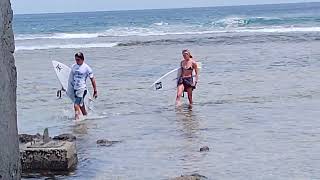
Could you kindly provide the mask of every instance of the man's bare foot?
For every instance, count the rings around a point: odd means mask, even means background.
[[[83,116],[81,112],[77,111],[75,114],[75,120],[80,120]]]
[[[180,107],[181,106],[181,102],[180,101],[176,101],[175,105],[177,106],[175,107]]]

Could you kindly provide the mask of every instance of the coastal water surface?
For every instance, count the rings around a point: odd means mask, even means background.
[[[73,180],[132,179],[166,179],[186,174],[198,173],[212,179],[320,179],[320,157],[320,84],[320,3],[224,7],[158,10],[21,15],[14,15],[14,26],[16,45],[15,59],[18,72],[18,119],[19,133],[41,133],[47,126],[51,136],[63,133],[72,133],[77,136],[77,143],[79,162],[76,170],[67,176],[56,176],[57,179]],[[71,66],[74,62],[74,54],[79,51],[84,52],[87,63],[93,68],[98,88],[98,98],[94,103],[94,110],[84,122],[74,122],[72,105],[66,95],[61,99],[56,98],[56,92],[60,87],[51,63],[53,59]],[[184,105],[178,109],[174,107],[175,90],[164,92],[153,91],[149,87],[156,79],[170,70],[178,67],[181,59],[181,49],[189,48],[196,60],[201,61],[203,66],[198,86],[194,93],[194,104],[192,110],[188,109],[187,99],[183,98]],[[96,146],[97,139],[117,140],[122,142],[109,147]],[[203,153],[198,152],[201,146],[208,146],[211,151]],[[47,177],[35,177],[29,179],[44,179]]]

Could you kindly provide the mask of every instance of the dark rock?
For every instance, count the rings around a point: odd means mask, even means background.
[[[22,143],[26,143],[31,142],[33,141],[42,139],[42,137],[38,132],[36,135],[20,134],[19,137],[19,142]]]
[[[106,144],[108,140],[102,139],[98,140],[97,139],[97,144]]]
[[[98,139],[96,143],[101,146],[107,146],[108,147],[113,145],[113,144],[121,142],[122,141],[111,141],[104,139],[100,139],[99,141]]]
[[[52,141],[52,140],[47,143],[42,142],[44,141],[37,142],[33,144],[29,143],[24,144],[20,144],[20,157],[22,169],[23,173],[33,173],[49,171],[53,172],[64,171],[70,171],[75,169],[78,160],[77,157],[76,146],[75,142],[63,141]]]
[[[189,175],[195,177],[196,177],[204,179],[207,179],[207,177],[199,174],[198,173],[194,173],[194,174]]]
[[[48,128],[45,128],[44,130],[43,137],[43,141],[44,143],[48,143],[50,140],[49,131],[48,133]]]
[[[204,176],[196,173],[195,174],[189,175],[182,175],[179,177],[174,178],[171,180],[203,180],[208,178]]]
[[[78,159],[77,160],[76,143],[71,141],[75,141],[76,137],[70,134],[62,134],[58,136],[54,137],[54,141],[49,135],[47,127],[44,131],[44,135],[42,136],[39,134],[35,135],[31,135],[23,134],[19,135],[20,142],[19,146],[20,152],[20,160],[23,174],[42,172],[48,171],[55,172],[61,172],[74,170],[76,166]]]
[[[52,139],[54,140],[69,141],[71,142],[76,140],[76,136],[75,136],[71,134],[63,134],[56,136]]]
[[[200,152],[208,152],[210,150],[208,146],[205,146],[200,148]]]

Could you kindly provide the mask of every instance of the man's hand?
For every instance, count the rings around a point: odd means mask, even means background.
[[[96,82],[94,77],[90,78],[92,83],[93,89],[94,90],[93,97],[94,98],[96,99],[98,97],[97,92]]]
[[[96,89],[93,94],[93,97],[96,99],[98,97]]]

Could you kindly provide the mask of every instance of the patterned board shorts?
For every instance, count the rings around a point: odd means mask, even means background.
[[[81,89],[79,90],[74,90],[75,97],[75,101],[74,103],[82,106],[84,102],[84,99],[87,93],[87,90],[85,89]]]
[[[193,77],[180,77],[178,80],[177,86],[178,85],[183,84],[186,91],[187,87],[188,88],[196,89],[196,86],[194,86],[193,81]]]

